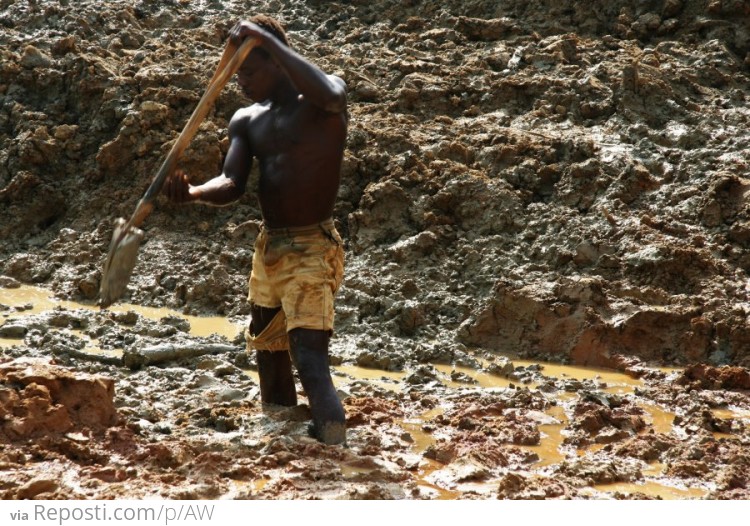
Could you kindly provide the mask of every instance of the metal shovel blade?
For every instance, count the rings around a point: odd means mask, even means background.
[[[113,237],[109,247],[108,255],[103,268],[99,294],[99,306],[104,309],[119,299],[124,293],[137,260],[139,246],[144,236],[144,232],[140,229],[132,226],[127,228],[127,220],[118,217],[115,222]]]

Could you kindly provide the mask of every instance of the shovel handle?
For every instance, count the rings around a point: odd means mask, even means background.
[[[148,215],[153,207],[151,203],[160,192],[166,179],[175,169],[179,158],[190,143],[202,121],[223,87],[239,68],[249,53],[258,43],[256,39],[247,38],[238,47],[229,40],[226,45],[217,69],[205,92],[166,158],[163,162],[157,174],[136,208],[128,223],[128,227],[133,226],[138,227]]]
[[[239,46],[232,39],[228,39],[225,45],[222,55],[213,75],[207,85],[207,89],[214,83],[221,73],[227,66],[232,57],[234,56],[237,51]]]

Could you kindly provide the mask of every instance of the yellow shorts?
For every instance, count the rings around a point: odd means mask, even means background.
[[[343,242],[331,219],[322,223],[303,227],[275,229],[262,228],[256,240],[249,286],[248,300],[256,306],[282,309],[260,334],[254,336],[248,328],[246,335],[247,349],[274,350],[289,350],[287,331],[297,328],[332,331],[334,318],[334,296],[342,281],[344,264]]]

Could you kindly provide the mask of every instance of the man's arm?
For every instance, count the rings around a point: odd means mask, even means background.
[[[345,85],[342,79],[331,75],[327,75],[316,66],[285,45],[264,29],[256,24],[246,21],[241,21],[232,29],[230,37],[238,42],[248,37],[258,38],[261,47],[267,51],[286,74],[300,93],[312,104],[326,111],[333,113],[340,113],[345,112],[347,103]]]
[[[235,114],[230,122],[228,129],[230,144],[224,163],[222,174],[201,185],[196,186],[189,184],[189,178],[182,170],[176,171],[167,179],[165,186],[165,192],[171,201],[183,203],[188,202],[198,202],[218,206],[226,205],[238,199],[244,192],[252,164],[252,153],[247,137],[246,129],[248,116],[241,110]]]

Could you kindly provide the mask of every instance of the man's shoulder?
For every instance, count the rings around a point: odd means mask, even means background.
[[[270,107],[270,103],[255,103],[250,106],[244,107],[237,110],[234,114],[229,124],[237,122],[237,123],[244,122],[248,123],[262,115],[268,111]]]
[[[332,81],[340,86],[345,90],[347,89],[346,82],[340,77],[334,74],[328,74],[327,77]]]
[[[345,81],[339,76],[327,73],[326,77],[330,88],[328,97],[324,97],[315,104],[308,100],[303,98],[309,106],[318,108],[321,112],[329,118],[335,115],[347,115],[347,87]]]

